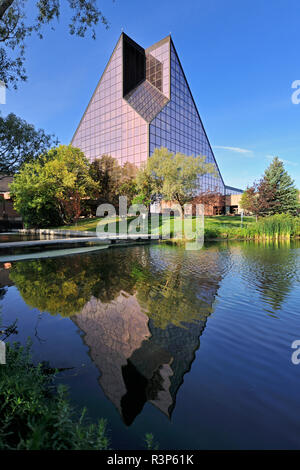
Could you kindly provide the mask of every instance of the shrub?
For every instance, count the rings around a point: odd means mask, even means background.
[[[75,420],[75,412],[71,407],[68,401],[65,387],[54,387],[53,380],[55,373],[45,369],[41,364],[37,366],[32,365],[30,355],[30,347],[23,348],[16,344],[12,346],[7,345],[7,364],[0,367],[0,419],[1,423],[0,434],[0,450],[103,450],[108,448],[109,443],[106,434],[106,421],[101,419],[97,425],[87,423],[85,418],[86,410],[83,410],[79,419]]]

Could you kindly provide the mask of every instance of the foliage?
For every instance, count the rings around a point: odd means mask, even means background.
[[[42,31],[45,25],[51,25],[52,29],[54,20],[59,20],[62,11],[61,0],[35,0],[35,7],[36,15],[33,20],[28,19],[30,11],[27,0],[0,0],[0,43],[2,43],[2,47],[0,47],[0,79],[8,85],[11,84],[13,88],[17,88],[17,84],[19,80],[23,81],[27,79],[24,66],[25,58],[25,40],[35,32],[42,39]],[[84,37],[89,29],[92,31],[92,36],[95,40],[95,28],[100,21],[108,28],[108,23],[97,5],[97,0],[68,0],[67,2],[71,15],[69,25],[69,31],[71,35],[75,35],[80,37]]]
[[[127,196],[127,202],[128,208],[132,203],[137,191],[137,187],[135,177],[136,179],[137,170],[136,166],[131,163],[127,162],[121,167],[121,174],[119,183],[118,196]]]
[[[273,211],[279,210],[280,203],[276,198],[276,190],[275,186],[268,183],[262,178],[258,184],[254,183],[253,187],[248,187],[242,195],[241,200],[241,207],[247,211],[255,215],[256,217],[269,215]]]
[[[278,206],[273,207],[269,210],[268,215],[272,215],[276,213],[290,213],[294,215],[298,212],[300,207],[298,197],[298,191],[294,184],[294,182],[290,176],[284,168],[284,163],[277,157],[275,157],[270,165],[265,172],[264,177],[264,181],[269,185],[275,188],[274,200],[278,202]]]
[[[223,217],[218,220],[211,218],[206,218],[205,227],[205,238],[207,239],[218,238],[263,240],[288,239],[298,237],[300,236],[300,218],[287,214],[276,214],[276,215],[259,219],[256,223],[251,218],[246,217],[242,228],[240,225],[240,218],[233,218],[233,224],[228,221],[229,217]]]
[[[14,346],[7,345],[7,364],[0,368],[0,418],[1,422],[0,435],[0,450],[103,450],[108,448],[109,442],[106,433],[106,420],[100,420],[98,425],[88,424],[85,420],[86,410],[83,410],[79,419],[75,420],[75,413],[68,401],[65,388],[60,386],[56,390],[53,386],[54,373],[44,370],[42,365],[34,366],[31,361],[29,347],[23,348],[15,344]]]
[[[170,269],[166,269],[159,273],[141,265],[136,264],[132,270],[132,275],[135,280],[135,287],[137,294],[137,298],[147,315],[153,322],[154,326],[158,328],[164,329],[170,324],[183,328],[185,323],[192,323],[201,321],[205,321],[212,311],[212,306],[207,300],[198,298],[196,294],[196,290],[191,287],[191,280],[186,278],[183,274],[183,263],[185,251],[183,247],[177,263],[177,264]],[[208,283],[215,285],[216,280],[213,275]]]
[[[26,263],[17,263],[13,265],[10,273],[10,277],[17,286],[24,300],[28,305],[41,311],[47,311],[51,314],[60,314],[63,316],[69,316],[81,311],[85,304],[89,301],[92,294],[92,290],[98,280],[94,272],[83,260],[81,265],[78,257],[71,258],[64,258],[41,260],[30,260]]]
[[[288,214],[276,214],[272,216],[260,219],[257,223],[248,228],[247,233],[251,238],[264,238],[268,239],[287,238],[295,237],[300,235],[300,218],[287,213]]]
[[[241,207],[248,211],[253,213],[256,217],[261,216],[269,216],[278,213],[289,213],[295,216],[299,211],[299,199],[298,191],[294,185],[294,182],[284,168],[283,162],[276,156],[265,172],[263,177],[258,184],[254,183],[252,187],[247,188],[247,189],[242,196],[241,203]]]
[[[195,194],[195,191],[198,185],[198,177],[207,173],[216,174],[216,170],[214,165],[209,163],[205,163],[206,157],[202,156],[194,157],[185,155],[180,153],[174,154],[170,152],[165,148],[156,149],[150,159],[148,159],[145,167],[140,171],[144,171],[144,181],[148,182],[148,193],[154,193],[162,195],[164,200],[169,201],[176,201],[181,207],[186,203],[191,201]]]
[[[41,311],[46,311],[53,315],[59,314],[66,317],[81,313],[84,306],[94,297],[103,303],[110,303],[122,292],[132,295],[136,294],[141,306],[157,327],[164,328],[171,323],[179,327],[185,322],[191,322],[206,319],[211,312],[211,308],[206,299],[198,299],[195,293],[196,289],[191,289],[191,281],[186,279],[182,272],[182,266],[179,261],[174,269],[165,269],[157,272],[146,255],[141,257],[140,248],[136,251],[131,247],[130,258],[126,253],[121,254],[114,250],[101,251],[101,256],[77,256],[29,261],[25,263],[16,263],[11,267],[10,277],[18,289],[26,304]],[[184,249],[179,253],[183,259],[185,253]],[[212,277],[210,281],[213,286],[216,281]],[[122,274],[120,270],[120,262],[122,266]],[[123,256],[126,258],[122,264]]]
[[[52,135],[48,135],[41,129],[37,129],[32,125],[23,120],[12,113],[11,113],[5,117],[0,116],[0,177],[6,175],[12,175],[18,171],[23,163],[30,162],[39,158],[41,154],[45,154],[52,145],[57,145],[57,141]]]
[[[26,226],[43,227],[64,223],[71,222],[80,215],[79,199],[85,198],[91,196],[95,190],[95,184],[89,173],[89,162],[80,150],[70,146],[61,146],[51,150],[37,161],[26,163],[15,177],[11,187],[11,191],[14,202],[14,207],[21,215]]]
[[[256,208],[257,192],[254,184],[253,186],[247,188],[243,193],[241,197],[240,204],[241,208],[249,212],[252,212],[256,217],[258,214]]]
[[[134,282],[130,274],[130,266],[123,268],[123,275],[121,280],[119,269],[119,260],[114,251],[101,252],[101,256],[83,257],[79,255],[67,257],[33,260],[23,263],[14,263],[11,269],[10,277],[18,289],[26,304],[33,308],[37,308],[41,311],[46,311],[53,315],[59,314],[64,317],[68,317],[80,313],[83,308],[93,296],[105,303],[114,300],[122,290],[132,294]],[[132,253],[133,261],[135,258],[134,253]]]
[[[122,166],[120,166],[117,159],[107,155],[101,157],[94,160],[91,164],[90,174],[98,187],[97,196],[97,205],[104,203],[108,203],[113,205],[117,209],[119,205],[119,196],[126,196],[128,201],[128,205],[131,205],[132,200],[136,192],[136,185],[135,180],[137,169],[133,164],[127,162]]]
[[[294,277],[290,275],[297,272],[297,258],[293,254],[289,240],[285,239],[278,240],[272,239],[267,240],[259,240],[259,243],[245,242],[242,246],[241,254],[244,260],[241,264],[241,270],[244,271],[244,275],[249,279],[249,274],[258,291],[266,302],[271,306],[273,313],[282,310],[282,304],[293,289],[294,285]]]
[[[98,187],[97,196],[97,205],[104,203],[110,203],[115,206],[117,203],[117,197],[119,180],[121,175],[120,167],[116,159],[108,155],[105,155],[101,157],[96,159],[91,163],[90,168],[90,174],[92,178],[95,182]]]
[[[146,433],[145,435],[145,439],[146,449],[149,450],[158,450],[159,448],[158,442],[157,444],[154,439],[154,435],[151,433]]]
[[[136,194],[133,200],[133,204],[142,204],[149,208],[152,200],[153,191],[154,191],[151,172],[146,168],[142,166],[138,171],[136,177]]]

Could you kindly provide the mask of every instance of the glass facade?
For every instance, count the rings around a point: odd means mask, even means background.
[[[166,147],[172,152],[180,152],[189,155],[197,156],[202,155],[206,156],[206,162],[213,163],[217,166],[214,156],[199,116],[180,63],[171,39],[169,38],[168,45],[170,52],[170,58],[171,98],[169,102],[155,118],[150,125],[150,156],[156,147]],[[199,187],[200,191],[215,191],[224,194],[225,188],[220,172],[217,167],[218,176],[206,175],[199,178]]]
[[[225,186],[200,118],[173,43],[169,36],[145,50],[123,33],[122,34],[72,140],[72,145],[80,148],[90,160],[107,154],[117,159],[121,165],[128,161],[138,166],[150,157],[156,147],[167,147],[172,153],[180,152],[193,156],[205,156],[207,162],[214,163],[217,169],[217,176],[205,175],[199,178],[199,191],[215,191],[225,194]]]
[[[92,160],[103,155],[109,155],[117,159],[121,165],[128,161],[138,166],[148,158],[148,124],[141,116],[123,97],[123,34],[119,40],[83,117],[72,140],[72,145],[81,149],[90,160]]]
[[[238,195],[243,193],[243,190],[236,188],[228,186],[225,186],[225,194],[228,195]]]

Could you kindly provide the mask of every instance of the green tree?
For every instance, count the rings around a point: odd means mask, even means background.
[[[268,182],[263,178],[258,184],[256,182],[252,187],[248,187],[242,195],[240,204],[243,209],[250,212],[255,215],[257,220],[258,216],[265,216],[269,215],[278,209],[279,205],[279,202],[276,198],[276,187]]]
[[[127,202],[128,206],[130,206],[136,194],[137,190],[136,180],[137,168],[135,165],[127,161],[121,168],[121,175],[119,183],[119,187],[118,192],[119,196],[127,196]]]
[[[108,155],[101,156],[103,157],[97,158],[93,161],[90,166],[90,174],[96,185],[98,189],[97,194],[97,205],[104,203],[109,203],[118,206],[118,197],[119,187],[121,175],[121,168],[116,159]]]
[[[52,29],[54,21],[59,19],[62,13],[61,0],[40,0],[33,2],[35,5],[35,14],[33,14],[32,8],[26,0],[0,0],[0,42],[2,45],[0,48],[0,79],[8,85],[11,84],[13,88],[17,88],[18,80],[25,81],[27,78],[24,66],[25,58],[25,45],[26,39],[34,33],[42,40],[42,31],[45,25],[51,25]],[[108,23],[98,6],[98,0],[67,0],[67,4],[70,15],[69,26],[69,31],[71,35],[75,35],[83,38],[90,29],[94,40],[96,36],[95,29],[99,22],[104,24],[108,29]]]
[[[143,170],[145,174],[143,180],[149,184],[145,186],[154,193],[162,195],[164,200],[169,201],[176,201],[182,209],[184,204],[190,202],[193,198],[198,187],[198,178],[207,173],[216,175],[216,169],[214,165],[206,162],[206,157],[202,156],[194,157],[185,155],[180,153],[174,154],[169,151],[165,148],[155,149],[152,156],[147,161],[147,163]]]
[[[71,146],[60,146],[57,148],[53,149],[36,161],[24,164],[21,170],[15,177],[11,187],[11,191],[14,202],[14,207],[21,215],[26,226],[45,227],[62,223],[71,223],[78,215],[78,207],[74,213],[70,210],[70,200],[74,199],[78,206],[78,198],[82,199],[92,196],[95,189],[95,184],[89,173],[89,162],[80,150]]]
[[[6,175],[12,175],[18,171],[23,163],[29,162],[40,157],[40,155],[46,153],[51,146],[57,145],[58,141],[52,135],[48,135],[41,129],[37,129],[32,125],[23,120],[12,113],[11,113],[5,117],[0,116],[0,179]]]
[[[91,164],[90,174],[98,188],[96,201],[93,201],[94,209],[100,204],[105,203],[111,204],[117,209],[119,205],[119,196],[127,196],[128,205],[130,205],[137,191],[135,178],[137,173],[137,169],[135,165],[127,161],[123,166],[120,166],[117,159],[107,155],[103,155],[103,156],[94,160]]]
[[[273,200],[279,203],[270,208],[269,215],[272,215],[276,213],[285,213],[296,214],[299,210],[298,191],[294,184],[294,182],[286,170],[285,170],[283,162],[277,157],[275,157],[265,172],[263,179],[268,185],[275,188],[275,192]]]
[[[142,204],[146,206],[149,210],[154,190],[152,176],[150,172],[147,167],[141,167],[138,171],[136,177],[136,194],[133,200],[133,204]]]

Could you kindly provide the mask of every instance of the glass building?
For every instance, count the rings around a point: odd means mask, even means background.
[[[215,163],[217,175],[203,175],[199,181],[200,191],[213,191],[226,195],[226,188],[187,81],[171,37],[166,37],[145,50],[126,35],[122,33],[70,144],[81,149],[90,160],[106,155],[116,158],[122,166],[126,161],[139,166],[151,156],[155,148],[166,147],[172,152],[180,152],[192,156],[205,155],[207,163]]]

